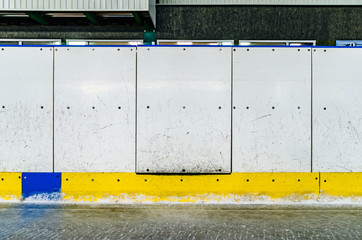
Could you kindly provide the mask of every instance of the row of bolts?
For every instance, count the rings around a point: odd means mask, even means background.
[[[150,109],[150,106],[145,107],[148,109]],[[67,109],[70,109],[70,106],[67,106]],[[92,106],[92,109],[95,109],[95,106]],[[183,106],[183,109],[186,109],[186,106]],[[43,109],[44,107],[42,106],[39,108]],[[120,105],[119,107],[118,105],[118,109],[121,109]],[[217,108],[221,109],[222,107],[220,106]],[[273,107],[272,105],[272,109],[275,109],[274,105]],[[5,109],[5,106],[2,106],[3,109]],[[249,106],[247,106],[246,109],[249,109]],[[300,109],[300,106],[296,107],[299,109]],[[322,108],[325,110],[326,110],[326,107]],[[234,109],[236,109],[235,105],[233,108]]]

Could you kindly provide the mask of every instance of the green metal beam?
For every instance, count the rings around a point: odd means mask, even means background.
[[[101,25],[102,23],[102,18],[97,15],[97,14],[89,12],[85,12],[83,13],[90,22],[97,25]]]
[[[142,24],[144,24],[142,19],[140,15],[136,12],[133,12],[132,14],[137,24],[137,25],[142,26],[144,25]]]
[[[39,24],[44,25],[49,25],[48,19],[47,18],[43,13],[35,12],[27,12],[26,14],[32,19],[39,23]]]
[[[157,39],[155,28],[154,30],[153,24],[147,23],[145,23],[144,28],[144,44],[147,45],[152,45],[156,43],[156,37]]]

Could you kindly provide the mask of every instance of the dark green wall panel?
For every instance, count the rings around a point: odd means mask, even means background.
[[[341,39],[362,39],[362,7],[304,7],[272,6],[157,6],[158,38],[173,39],[237,39],[254,40],[280,39],[319,40],[323,41]]]
[[[162,39],[225,39],[265,40],[272,39],[291,40],[295,39],[302,40],[309,40],[332,41],[338,39],[362,39],[362,7],[308,7],[286,6],[157,6],[157,38]],[[121,39],[138,39],[143,37],[143,29],[126,29],[115,26],[108,27],[92,26],[0,26],[0,38],[56,38]]]

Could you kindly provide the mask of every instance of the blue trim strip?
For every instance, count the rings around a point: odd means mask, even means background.
[[[237,45],[183,45],[0,45],[0,47],[13,47],[11,48],[18,47],[22,48],[31,47],[45,47],[51,48],[55,47],[62,48],[66,47],[71,48],[81,47],[90,48],[96,48],[103,47],[112,48],[110,47],[119,48],[121,47],[126,48],[136,47],[138,48],[149,47],[147,48],[154,47],[204,47],[202,48],[209,47],[216,47],[221,48],[219,47],[228,48],[362,48],[362,46],[294,46],[272,45],[241,45],[243,46]]]
[[[131,47],[137,47],[137,45],[55,45],[54,47],[82,47],[90,48],[107,47],[109,48],[114,47],[118,47],[116,48],[122,47],[126,47],[124,48]]]
[[[240,46],[234,46],[232,47],[239,48],[312,48],[315,46],[308,46],[304,45],[300,46],[293,46],[277,45],[240,45],[242,46],[238,45]]]
[[[362,46],[314,46],[311,48],[362,48]]]
[[[137,45],[0,45],[0,47],[35,47],[47,47],[51,48],[56,47],[87,47],[91,48],[100,47],[118,47],[116,48],[123,47],[137,47]]]
[[[18,47],[22,48],[29,47],[47,47],[51,48],[60,46],[62,45],[0,45],[0,47]]]
[[[230,48],[234,46],[230,45],[140,45],[138,46],[139,48],[144,47],[149,47],[147,48],[154,47],[204,47],[202,48],[207,47],[223,47]]]
[[[356,47],[350,46],[291,46],[271,45],[262,45],[254,46],[256,45],[251,45],[249,46],[232,46],[235,48],[362,48],[362,46],[354,46]]]

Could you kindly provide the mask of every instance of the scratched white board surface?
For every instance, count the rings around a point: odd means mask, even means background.
[[[55,90],[55,137],[54,141],[55,147],[54,157],[55,171],[70,172],[135,172],[135,94],[136,72],[136,47],[57,47],[55,53],[55,74],[54,78]]]
[[[53,49],[48,47],[0,47],[0,172],[49,172],[53,171],[52,147],[52,121],[53,107],[52,103],[53,95]]]
[[[313,170],[324,172],[362,172],[362,68],[362,48],[315,48],[313,51]]]
[[[232,168],[234,172],[306,172],[311,171],[311,48],[241,47],[234,49],[233,60],[233,156]]]
[[[231,172],[231,47],[148,47],[138,47],[137,68],[137,172],[144,173],[202,173]]]

